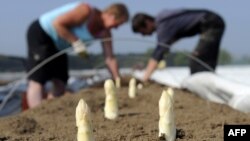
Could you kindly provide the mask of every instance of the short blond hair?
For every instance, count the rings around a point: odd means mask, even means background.
[[[127,8],[126,5],[125,5],[121,3],[115,3],[111,5],[105,9],[104,10],[103,12],[109,13],[114,15],[116,19],[116,20],[120,20],[125,19],[123,20],[128,21],[129,17],[129,13]]]

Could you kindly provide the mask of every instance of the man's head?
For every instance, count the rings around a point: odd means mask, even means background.
[[[143,35],[151,35],[155,30],[154,16],[153,18],[152,16],[142,13],[138,13],[133,17],[132,22],[132,28],[133,32],[137,33],[141,33]]]
[[[127,8],[124,4],[120,3],[116,3],[111,5],[105,9],[104,10],[103,12],[104,26],[109,29],[114,28],[116,28],[122,24],[128,21],[129,17],[129,13]]]

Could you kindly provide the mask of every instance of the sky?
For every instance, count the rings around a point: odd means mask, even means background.
[[[84,2],[88,3],[97,8],[102,9],[115,2],[122,2],[127,5],[130,12],[131,17],[138,12],[145,12],[152,15],[155,15],[164,9],[185,8],[205,8],[216,12],[222,16],[226,23],[226,29],[222,40],[221,47],[227,50],[231,53],[236,56],[250,55],[249,39],[250,27],[250,19],[249,15],[250,11],[249,4],[250,6],[250,1],[244,0],[206,0],[208,1],[200,0],[135,0],[137,1],[127,0],[118,1],[112,0],[84,0]],[[23,1],[17,0],[2,0],[0,8],[0,54],[8,55],[27,56],[26,31],[30,23],[36,19],[42,14],[57,7],[70,2],[74,0],[27,0]],[[149,42],[142,42],[129,41],[114,41],[114,53],[140,53],[145,52],[147,49],[155,47],[153,43],[149,44]],[[152,42],[156,42],[156,36],[154,35],[150,37],[144,37],[138,34],[134,34],[131,29],[129,22],[112,31],[114,38],[130,38],[143,40]],[[186,38],[179,41],[172,46],[172,51],[181,50],[192,50],[198,42],[198,36],[190,38]],[[98,43],[93,45],[89,48],[90,52],[98,53],[101,52],[101,48]]]

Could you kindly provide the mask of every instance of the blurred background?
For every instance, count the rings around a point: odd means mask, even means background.
[[[131,17],[138,12],[144,12],[155,15],[160,11],[164,9],[181,8],[196,8],[198,9],[203,8],[215,11],[216,12],[223,17],[226,23],[226,30],[221,44],[220,65],[231,64],[250,64],[250,50],[248,41],[248,37],[250,30],[250,19],[248,15],[250,11],[249,7],[250,1],[245,1],[241,0],[235,1],[220,1],[216,0],[202,1],[198,0],[178,1],[168,0],[170,1],[154,0],[138,0],[134,1],[128,0],[117,1],[113,0],[84,0],[84,2],[88,3],[97,8],[102,9],[115,2],[122,2],[126,4],[130,11]],[[40,1],[28,0],[23,1],[15,0],[9,0],[7,1],[2,1],[0,11],[0,30],[1,28],[0,37],[0,71],[22,71],[26,56],[27,47],[26,44],[26,31],[30,23],[39,17],[43,13],[74,0],[44,0]],[[145,64],[146,60],[150,57],[150,53],[154,47],[154,44],[144,43],[146,42],[122,41],[114,41],[114,50],[118,57],[118,60],[124,60],[125,57],[127,61],[122,61],[121,66],[124,67],[130,67],[136,65]],[[198,36],[190,38],[182,39],[172,46],[172,54],[168,55],[168,65],[184,66],[189,62],[178,52],[190,52],[195,46],[198,40]],[[87,68],[92,68],[100,65],[100,61],[102,60],[100,45],[97,43],[92,45],[89,49],[93,55],[89,59],[94,58],[95,62],[92,64],[88,64],[88,60],[78,62],[79,58],[73,56],[70,60],[72,69],[78,69]],[[129,22],[124,25],[112,31],[115,38],[121,38],[126,37],[147,40],[154,42],[156,41],[155,35],[150,37],[143,37],[132,32]]]

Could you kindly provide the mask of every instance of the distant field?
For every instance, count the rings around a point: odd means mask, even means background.
[[[245,84],[250,85],[250,65],[233,65],[231,66],[220,66],[218,67],[216,72],[220,75],[229,79]],[[188,67],[169,67],[169,71],[174,78],[180,81],[189,75],[189,71]],[[24,72],[0,72],[0,81],[11,81],[19,79],[24,78],[26,73]],[[91,75],[95,75],[95,73],[106,71],[108,71],[105,69],[87,69],[80,71],[79,70],[73,71],[75,70],[70,71],[70,75],[73,76],[83,76],[87,75],[87,76]],[[132,69],[127,68],[124,68],[120,70],[124,73],[127,74],[132,72]]]

